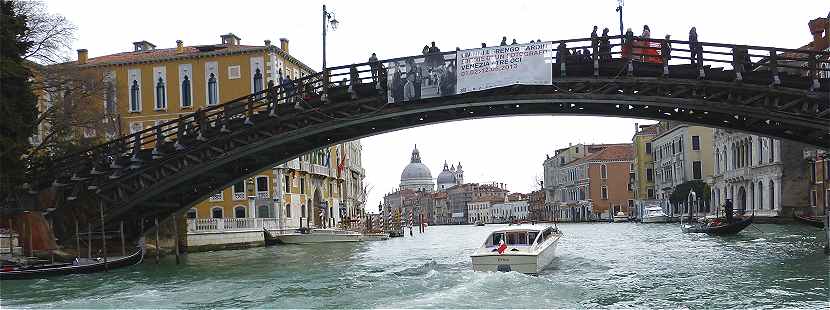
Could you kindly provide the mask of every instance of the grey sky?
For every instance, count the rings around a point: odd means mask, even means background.
[[[593,25],[610,28],[612,34],[620,33],[615,0],[567,1],[327,1],[341,27],[328,35],[328,65],[333,66],[367,61],[372,51],[381,59],[418,54],[423,46],[433,40],[444,51],[478,47],[482,41],[495,46],[503,36],[525,43],[537,39],[548,40],[587,37]],[[401,169],[408,163],[413,144],[417,143],[424,160],[436,178],[445,160],[464,163],[466,181],[477,182],[497,181],[507,183],[510,190],[526,192],[532,190],[536,176],[541,176],[541,164],[546,154],[571,142],[603,143],[629,142],[636,120],[611,118],[534,116],[454,122],[399,131],[364,139],[363,163],[368,175],[366,181],[375,186],[368,204],[375,207],[383,195],[398,186]],[[188,45],[220,43],[218,35],[231,32],[242,38],[242,44],[262,45],[267,38],[276,43],[281,36],[290,39],[290,53],[316,70],[321,66],[321,1],[145,1],[48,1],[50,11],[62,14],[78,26],[76,48],[87,48],[91,57],[131,50],[133,41],[147,40],[162,48],[175,47],[175,41],[181,39]],[[795,1],[629,1],[624,5],[624,22],[639,35],[644,24],[648,24],[653,37],[661,38],[667,33],[676,39],[686,39],[690,26],[696,26],[701,41],[798,48],[811,40],[807,26],[809,19],[827,16],[830,5],[825,0]]]

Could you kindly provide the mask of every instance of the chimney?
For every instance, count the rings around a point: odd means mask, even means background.
[[[78,49],[77,52],[77,63],[80,64],[84,64],[87,62],[88,58],[88,53],[87,49]]]
[[[179,54],[184,52],[183,40],[176,40],[176,53]]]
[[[289,53],[289,40],[285,38],[280,38],[280,49],[287,54]]]
[[[635,122],[635,134],[638,132],[639,128],[639,124]]]
[[[232,33],[229,33],[224,35],[220,35],[221,40],[222,44],[227,45],[239,45],[241,41],[241,39],[237,36]]]
[[[264,40],[264,42],[265,46],[270,48],[271,46],[271,40]]]
[[[145,40],[142,41],[134,42],[133,41],[134,47],[134,51],[144,51],[153,50],[157,47],[155,45]]]

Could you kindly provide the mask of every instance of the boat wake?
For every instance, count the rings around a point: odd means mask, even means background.
[[[407,268],[397,272],[393,272],[394,275],[399,276],[417,276],[424,275],[432,271],[436,270],[438,264],[433,260],[425,263],[419,266]]]

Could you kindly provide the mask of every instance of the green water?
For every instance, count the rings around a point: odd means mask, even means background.
[[[471,271],[469,255],[494,227],[455,226],[429,227],[425,234],[377,242],[318,245],[290,245],[240,250],[188,254],[178,267],[170,257],[158,265],[151,262],[107,273],[68,276],[41,280],[7,281],[0,283],[0,307],[5,308],[630,308],[828,308],[830,258],[822,253],[823,237],[816,228],[798,226],[757,225],[732,238],[680,233],[676,224],[562,224],[563,235],[553,264],[538,277],[514,273],[484,273]]]

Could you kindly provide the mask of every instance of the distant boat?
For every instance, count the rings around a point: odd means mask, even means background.
[[[667,223],[670,219],[668,215],[664,213],[663,209],[658,206],[650,206],[644,209],[644,214],[641,220],[641,223]]]
[[[319,243],[342,242],[357,242],[361,241],[361,233],[346,230],[336,229],[306,229],[304,230],[297,230],[301,232],[288,234],[284,234],[276,236],[279,242],[287,244],[298,244]]]
[[[804,224],[812,226],[819,228],[824,228],[824,224],[822,218],[815,216],[811,216],[799,215],[793,214],[794,219],[798,222]]]
[[[626,222],[629,220],[627,215],[624,213],[620,211],[621,212],[617,212],[615,216],[613,218],[613,222],[617,223],[622,222]]]
[[[693,224],[681,224],[681,228],[684,233],[705,233],[711,235],[733,235],[738,233],[753,223],[754,215],[736,221],[732,223],[721,222],[720,219],[714,219],[713,221]]]
[[[28,279],[41,278],[62,275],[73,274],[92,273],[134,265],[141,262],[145,252],[144,247],[138,247],[135,252],[129,255],[121,257],[108,258],[106,264],[102,258],[93,259],[85,258],[77,258],[73,263],[57,263],[29,266],[6,266],[0,267],[0,280]]]
[[[474,225],[477,226],[485,226],[485,223],[479,220],[477,221],[475,221]]]
[[[390,238],[389,234],[385,233],[363,233],[360,239],[362,241],[380,241],[387,240]]]
[[[528,274],[537,274],[551,263],[554,258],[555,250],[562,233],[556,227],[537,225],[521,225],[511,225],[511,226],[493,231],[484,242],[482,246],[471,255],[473,271],[499,271],[504,272],[515,271]]]

